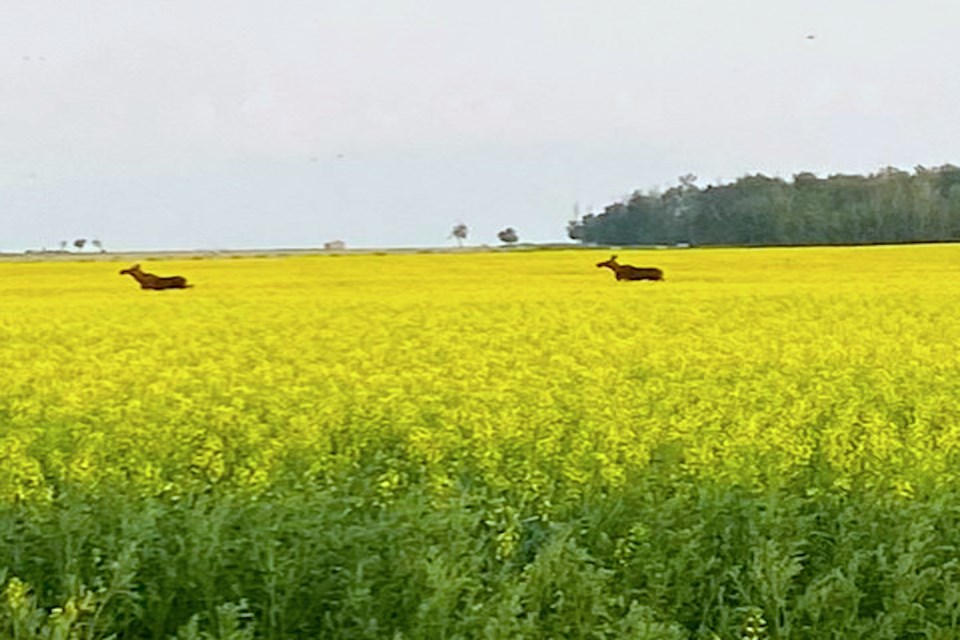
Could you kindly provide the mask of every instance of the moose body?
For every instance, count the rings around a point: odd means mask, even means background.
[[[617,255],[613,255],[609,260],[597,263],[598,268],[606,267],[613,271],[617,280],[649,280],[660,281],[664,280],[663,270],[653,267],[637,267],[630,265],[622,265],[616,262]]]
[[[181,276],[176,276],[162,277],[142,271],[141,266],[137,264],[129,268],[119,271],[120,275],[131,275],[140,285],[142,289],[158,290],[169,289],[181,289],[194,286],[188,284],[185,278]]]

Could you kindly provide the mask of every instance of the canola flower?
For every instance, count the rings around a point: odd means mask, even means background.
[[[877,488],[907,497],[957,483],[960,325],[955,312],[960,291],[960,246],[619,251],[621,262],[664,268],[666,282],[619,283],[594,264],[610,252],[585,251],[318,256],[173,261],[143,265],[147,271],[185,274],[196,287],[188,291],[146,292],[119,276],[116,262],[0,263],[0,502],[46,502],[72,488],[120,487],[138,496],[180,495],[211,485],[256,493],[281,483],[341,481],[362,465],[378,464],[377,487],[384,503],[410,483],[422,483],[440,500],[459,483],[476,480],[514,492],[543,512],[591,493],[615,490],[645,472],[759,488],[794,482]],[[510,526],[504,526],[504,554],[511,552]]]

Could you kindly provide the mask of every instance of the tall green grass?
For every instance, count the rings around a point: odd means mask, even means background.
[[[379,471],[363,468],[344,486],[288,485],[254,498],[217,490],[180,497],[131,500],[121,493],[65,494],[49,505],[11,505],[0,510],[0,561],[4,590],[0,612],[0,638],[651,638],[956,638],[960,632],[960,496],[952,492],[919,500],[796,486],[766,492],[648,477],[619,492],[589,497],[550,516],[521,506],[523,494],[466,483],[441,503],[417,486],[401,490],[386,504],[375,486]],[[515,552],[504,555],[504,537],[513,537]]]

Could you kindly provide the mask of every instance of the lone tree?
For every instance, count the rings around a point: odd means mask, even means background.
[[[93,239],[92,241],[91,239],[91,244],[98,249],[100,253],[105,253],[105,250],[102,243],[99,239]]]
[[[468,226],[462,223],[459,223],[453,227],[451,236],[457,239],[458,245],[462,247],[463,241],[467,238],[468,232]]]
[[[79,238],[79,239],[74,240],[73,245],[78,249],[76,250],[82,251],[87,242],[87,240],[83,238]]]
[[[505,244],[511,244],[516,243],[519,239],[518,235],[515,229],[511,227],[508,227],[498,232],[497,236],[500,241]]]

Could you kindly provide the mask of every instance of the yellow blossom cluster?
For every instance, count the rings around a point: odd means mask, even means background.
[[[104,261],[0,264],[0,501],[46,501],[69,487],[120,486],[141,495],[172,495],[215,483],[260,492],[275,483],[349,476],[351,469],[377,462],[377,489],[385,500],[407,483],[421,482],[440,495],[468,477],[520,491],[545,502],[624,486],[639,474],[652,472],[760,487],[818,477],[840,488],[875,485],[907,496],[956,482],[960,441],[960,320],[960,246],[913,247],[621,250],[619,261],[664,269],[665,282],[617,282],[609,271],[594,266],[610,252],[595,250],[365,254],[144,262],[146,272],[186,275],[194,289],[144,292],[117,271],[128,264]]]

